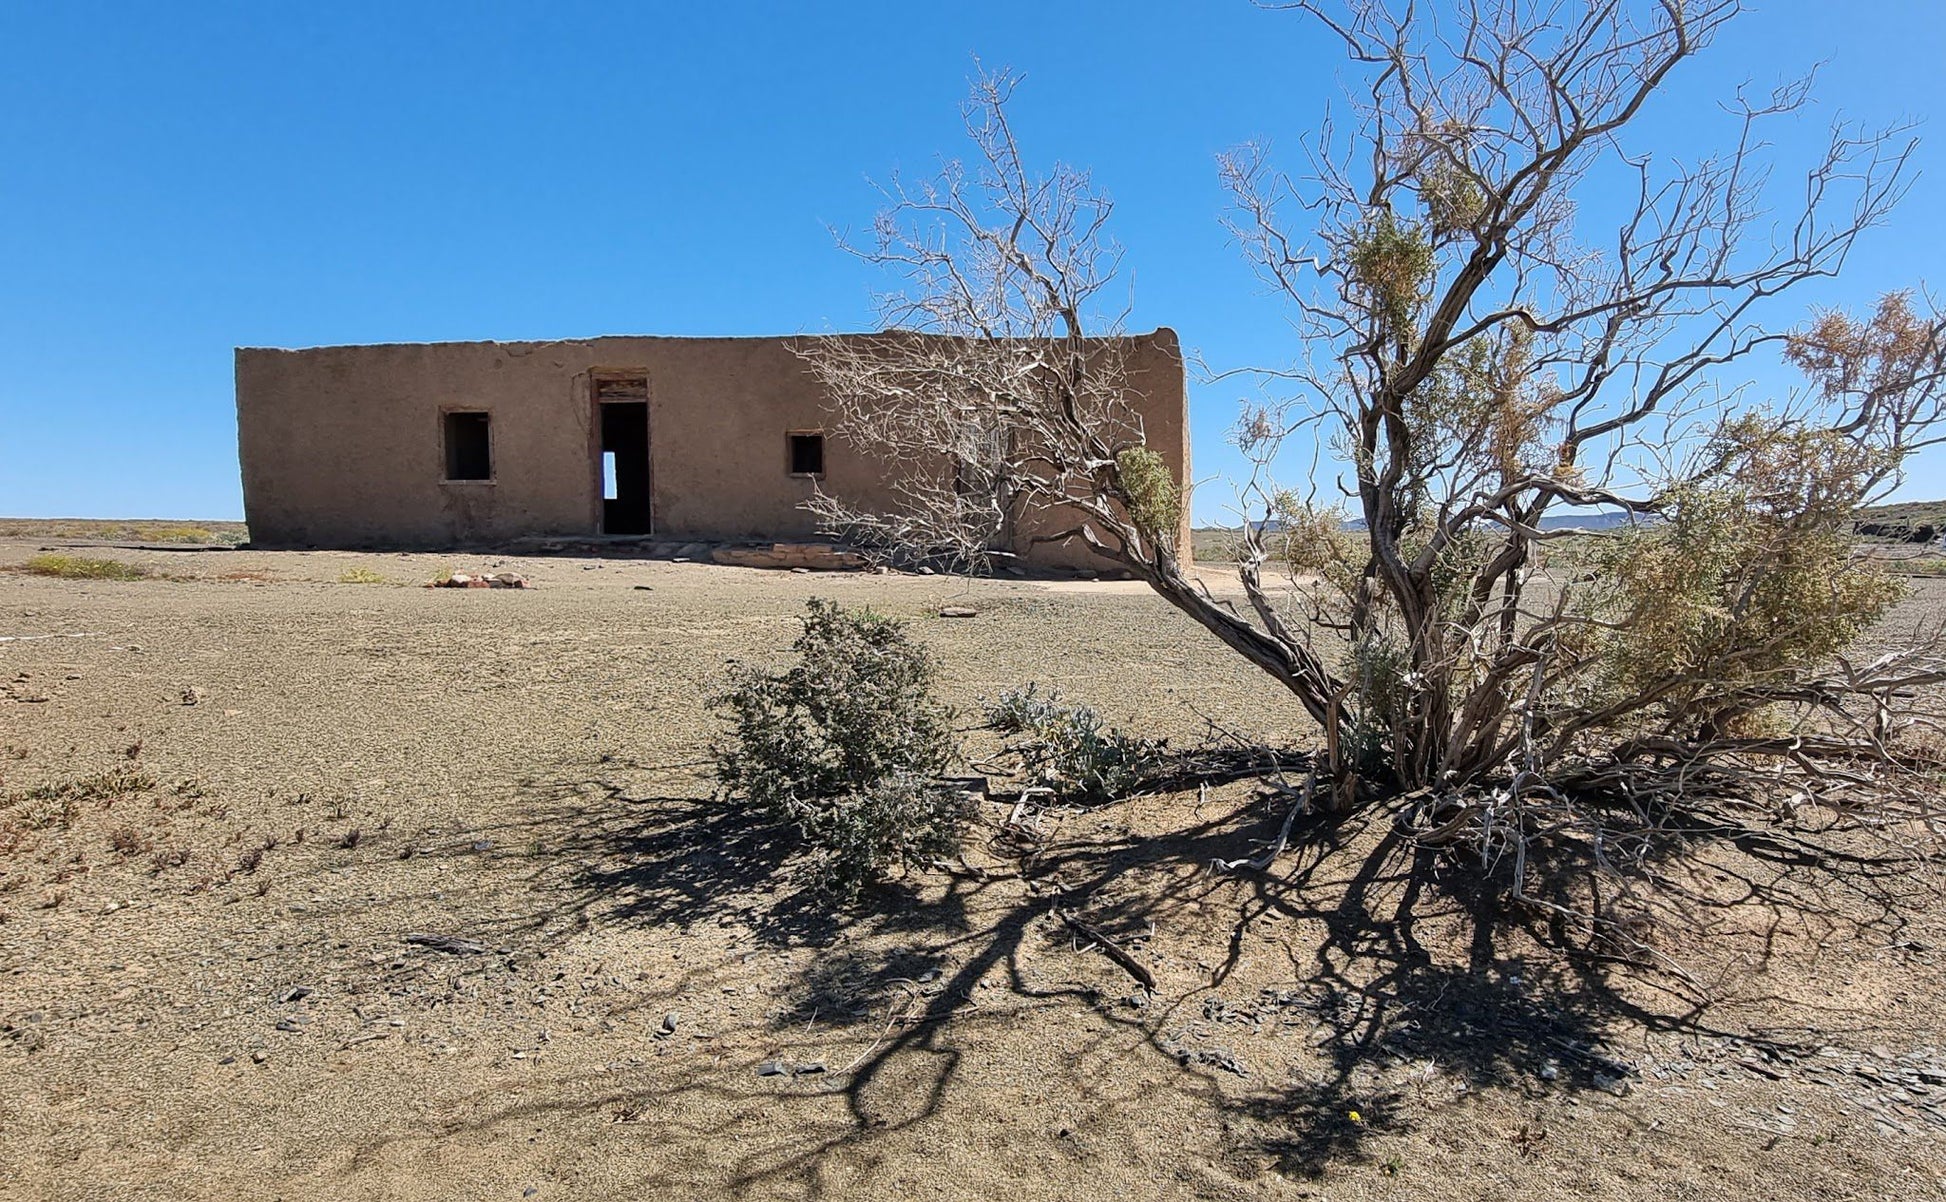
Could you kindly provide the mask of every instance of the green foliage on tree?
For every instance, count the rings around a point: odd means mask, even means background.
[[[1181,496],[1175,480],[1159,453],[1145,446],[1125,448],[1116,455],[1117,476],[1130,519],[1150,538],[1173,546],[1181,516]]]

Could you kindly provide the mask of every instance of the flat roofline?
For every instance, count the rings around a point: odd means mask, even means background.
[[[445,347],[495,347],[531,350],[559,346],[579,346],[611,341],[644,341],[674,343],[732,343],[779,342],[818,337],[833,337],[862,339],[880,337],[886,332],[845,331],[820,333],[808,332],[772,335],[699,335],[607,334],[587,337],[526,340],[440,340],[316,345],[293,347],[261,346],[236,346],[235,352],[299,353],[313,351],[364,349],[399,349]],[[1130,333],[1089,337],[1089,341],[1153,339],[1164,336],[1171,341],[1178,341],[1174,328],[1161,326],[1148,333]],[[921,334],[920,337],[956,337],[951,335]]]

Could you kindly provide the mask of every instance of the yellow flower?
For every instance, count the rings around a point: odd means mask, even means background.
[[[1363,1123],[1362,1115],[1357,1110],[1353,1110],[1348,1113],[1349,1120],[1355,1123]]]

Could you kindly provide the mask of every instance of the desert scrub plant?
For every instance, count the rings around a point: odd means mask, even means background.
[[[1165,743],[1131,736],[1106,725],[1100,714],[1089,706],[1063,703],[1053,690],[1042,694],[1032,682],[1024,688],[1008,690],[986,707],[987,724],[995,731],[1010,738],[1006,749],[1019,758],[1032,787],[1047,788],[1068,801],[1102,801],[1120,798],[1138,789],[1161,769]]]
[[[22,565],[22,570],[30,574],[67,579],[97,579],[127,581],[143,579],[151,575],[145,567],[115,560],[50,553],[33,556]]]
[[[368,568],[359,567],[349,569],[342,573],[338,579],[338,583],[347,584],[374,585],[386,583],[386,578],[379,573]]]
[[[729,686],[710,703],[729,718],[730,732],[711,748],[717,778],[725,797],[741,797],[790,830],[808,856],[803,870],[815,889],[845,900],[897,870],[927,864],[956,851],[968,808],[961,792],[937,779],[959,754],[951,710],[932,695],[937,666],[927,649],[911,639],[903,622],[866,610],[852,611],[813,597],[794,647],[799,663],[779,673],[734,664]]]

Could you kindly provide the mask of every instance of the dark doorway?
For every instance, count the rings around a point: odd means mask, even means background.
[[[646,379],[636,378],[597,381],[597,395],[601,426],[603,498],[603,533],[633,535],[652,533],[649,426]]]

